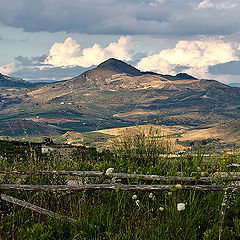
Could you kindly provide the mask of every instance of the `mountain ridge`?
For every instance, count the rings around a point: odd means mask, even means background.
[[[4,89],[0,90],[0,123],[15,120],[19,121],[24,119],[61,128],[61,131],[70,131],[85,132],[100,129],[131,126],[137,124],[153,123],[160,119],[163,124],[171,125],[198,126],[208,126],[238,119],[240,115],[240,89],[231,87],[214,80],[197,79],[189,75],[182,73],[173,76],[141,71],[122,61],[115,59],[110,59],[74,78],[33,88]]]
[[[4,75],[0,73],[0,87],[28,87],[32,85],[32,84],[24,80],[20,79],[12,78],[8,76]]]
[[[111,58],[107,60],[98,65],[96,68],[99,69],[111,70],[117,73],[123,73],[135,76],[139,76],[144,74],[139,70],[129,64],[126,63],[120,60],[113,58]]]
[[[79,82],[80,83],[85,87],[87,86],[92,87],[96,87],[100,84],[105,84],[105,80],[110,78],[114,75],[118,75],[122,76],[124,75],[130,77],[141,77],[148,75],[162,77],[162,79],[173,81],[174,80],[196,80],[198,79],[185,73],[179,73],[175,76],[159,74],[154,72],[142,72],[136,68],[120,60],[113,58],[111,58],[107,60],[98,65],[97,67],[87,71],[76,77],[68,80],[67,81],[75,82]]]

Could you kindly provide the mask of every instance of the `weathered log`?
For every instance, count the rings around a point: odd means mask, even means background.
[[[116,173],[112,173],[105,176],[119,179],[138,179],[152,181],[171,181],[190,182],[213,182],[221,180],[222,181],[240,181],[240,176],[224,177],[218,176],[220,177],[192,177],[172,176],[164,176],[152,175],[136,174]]]
[[[58,171],[52,170],[53,171],[45,170],[15,170],[7,169],[5,170],[0,170],[1,175],[2,174],[7,174],[5,173],[12,174],[26,174],[30,175],[45,174],[62,175],[67,175],[83,177],[96,177],[100,176],[104,174],[104,172],[98,171],[68,171],[62,170]]]
[[[63,217],[63,216],[59,214],[48,210],[27,202],[25,201],[20,200],[16,198],[3,194],[1,194],[1,199],[3,200],[14,204],[31,210],[37,212],[41,214],[47,215],[54,218],[58,218]],[[65,217],[71,222],[76,223],[76,220],[68,217],[64,216]]]
[[[37,170],[0,170],[0,173],[4,174],[8,173],[9,174],[28,174],[32,175],[41,174],[65,175],[67,176],[86,177],[99,177],[105,175],[103,176],[107,178],[128,179],[138,179],[152,181],[171,181],[192,182],[214,182],[219,180],[224,181],[240,181],[240,176],[235,173],[235,176],[225,176],[205,177],[193,177],[171,176],[163,176],[153,175],[135,174],[119,173],[115,173],[105,174],[104,172],[96,171],[67,171],[63,170],[59,171]]]
[[[38,190],[49,191],[73,191],[96,190],[113,190],[136,191],[147,191],[160,190],[158,191],[165,190],[170,190],[174,189],[176,185],[136,185],[114,184],[97,184],[75,185],[30,185],[10,184],[0,184],[0,190],[23,190],[34,191]],[[238,191],[240,190],[240,186],[238,185],[232,185],[228,186],[224,185],[181,185],[181,189],[185,190],[189,190],[212,191],[218,191],[222,190],[231,191]]]

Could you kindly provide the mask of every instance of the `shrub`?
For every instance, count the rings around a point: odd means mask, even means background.
[[[135,128],[128,128],[122,132],[122,136],[118,137],[113,140],[112,147],[117,155],[125,159],[135,162],[139,166],[145,166],[149,164],[155,165],[161,157],[161,155],[166,153],[170,151],[172,147],[171,141],[170,141],[169,137],[164,136],[163,132],[157,127],[152,125],[148,125],[147,127],[136,126]]]

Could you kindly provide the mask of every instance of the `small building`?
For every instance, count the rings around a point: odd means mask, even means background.
[[[80,147],[70,145],[68,144],[42,144],[41,148],[41,152],[44,154],[47,154],[53,152],[62,155],[76,154],[78,152],[79,148]]]

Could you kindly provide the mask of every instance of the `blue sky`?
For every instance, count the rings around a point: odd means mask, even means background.
[[[179,72],[186,72],[200,78],[213,78],[225,82],[240,82],[240,0],[117,0],[40,0],[36,1],[30,0],[0,0],[0,72],[7,75],[20,77],[27,80],[58,80],[73,77],[111,57],[117,58],[128,62],[140,69],[146,71],[150,70],[166,74],[175,74]]]

